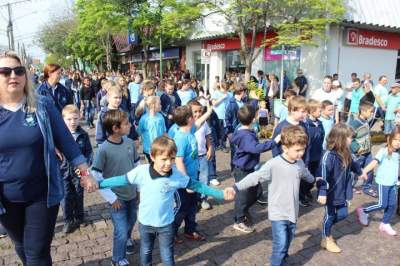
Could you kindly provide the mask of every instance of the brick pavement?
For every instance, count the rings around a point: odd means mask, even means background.
[[[321,222],[323,217],[323,208],[315,204],[309,208],[302,208],[298,222],[296,236],[290,248],[290,265],[400,265],[400,236],[392,238],[384,236],[378,233],[378,227],[382,213],[373,213],[369,228],[362,228],[357,222],[354,209],[362,203],[373,202],[373,199],[362,195],[356,195],[349,209],[350,214],[348,218],[335,226],[333,232],[343,250],[342,254],[332,254],[320,249]],[[214,208],[209,211],[203,211],[198,214],[198,229],[207,236],[207,241],[199,243],[187,241],[175,247],[177,265],[266,265],[268,261],[267,257],[271,252],[271,225],[267,218],[267,209],[258,205],[253,207],[251,211],[254,217],[256,232],[248,235],[243,235],[232,228],[232,215],[233,203],[221,202],[214,202]],[[61,232],[62,228],[61,217],[57,223],[55,236],[52,246],[54,265],[110,265],[112,242],[112,225],[107,205],[98,193],[93,193],[85,196],[86,215],[91,224],[65,237]],[[0,239],[0,265],[18,265],[18,259],[15,254],[10,239]],[[232,178],[228,178],[229,155],[218,152],[218,170],[223,179],[221,188],[232,184]],[[135,254],[128,257],[132,265],[138,265],[138,247]],[[400,217],[396,216],[393,222],[395,229],[400,232]],[[160,265],[159,252],[157,248],[153,255],[155,264]],[[138,241],[138,232],[135,226],[134,239]],[[270,158],[270,152],[262,156],[263,160]]]

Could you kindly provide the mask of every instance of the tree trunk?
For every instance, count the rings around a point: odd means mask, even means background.
[[[144,49],[144,56],[142,65],[143,71],[143,78],[146,79],[147,79],[148,73],[148,46],[145,46]]]
[[[107,70],[110,71],[111,71],[112,67],[111,58],[111,39],[109,31],[107,34],[106,40],[105,44],[106,42],[106,60]]]

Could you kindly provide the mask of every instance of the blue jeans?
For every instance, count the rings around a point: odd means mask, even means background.
[[[331,229],[334,224],[344,219],[348,216],[348,208],[346,202],[345,204],[333,206],[328,204],[324,206],[325,210],[325,214],[323,222],[323,231],[322,233],[323,237],[329,237],[331,234]]]
[[[176,201],[179,208],[175,216],[174,224],[175,226],[176,235],[183,221],[185,221],[184,233],[190,234],[195,232],[197,224],[196,223],[197,202],[198,200],[197,193],[189,193],[184,189],[178,189],[178,193],[175,194],[177,197]]]
[[[386,135],[390,135],[393,130],[394,130],[396,125],[395,126],[395,121],[393,120],[384,120],[384,134]]]
[[[199,181],[206,185],[210,184],[209,183],[209,168],[208,161],[205,155],[198,157],[199,161]],[[206,197],[207,196],[202,194],[201,197],[201,199],[205,199]]]
[[[94,112],[92,104],[90,100],[83,100],[84,106],[84,115],[85,119],[88,124],[89,125],[93,125],[93,120]]]
[[[216,164],[215,147],[215,145],[213,145],[213,153],[211,158],[208,162],[208,170],[209,180],[216,179],[217,179]]]
[[[285,259],[288,255],[289,246],[294,237],[296,228],[296,223],[293,223],[287,220],[282,220],[278,221],[271,221],[272,227],[272,238],[273,236],[272,245],[272,253],[270,259],[270,266],[278,266],[283,265]]]
[[[175,240],[174,224],[172,223],[166,226],[162,227],[155,227],[139,224],[140,240],[140,258],[142,266],[148,266],[152,265],[152,253],[154,246],[155,239],[158,235],[159,241],[159,246],[161,258],[162,262],[164,266],[171,266],[175,265],[174,256],[174,238]]]
[[[366,167],[369,163],[373,161],[373,158],[370,152],[366,154],[357,156],[356,161],[360,166],[362,168]],[[373,188],[372,186],[374,177],[373,175],[373,171],[371,171],[367,174],[368,178],[368,179],[363,181],[362,187],[363,191],[367,191],[372,188]]]
[[[392,186],[385,186],[378,184],[378,190],[379,200],[377,204],[374,204],[364,208],[364,212],[369,213],[378,210],[384,210],[384,213],[382,221],[384,224],[388,224],[393,216],[396,210],[397,206],[397,187],[396,185]]]
[[[120,209],[111,208],[111,216],[114,228],[113,237],[113,248],[112,261],[117,262],[125,258],[126,258],[126,247],[128,239],[130,239],[132,230],[136,221],[137,217],[137,199],[135,198],[128,201],[118,199],[121,205]]]

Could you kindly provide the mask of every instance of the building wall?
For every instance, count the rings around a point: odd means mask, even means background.
[[[194,59],[193,52],[202,50],[201,49],[201,46],[202,42],[200,41],[196,42],[188,42],[186,45],[186,69],[187,69],[191,72],[189,73],[194,73]]]
[[[324,47],[322,43],[318,47],[312,46],[302,46],[301,49],[300,64],[300,68],[302,68],[303,72],[307,79],[309,84],[308,94],[310,94],[314,91],[322,86],[322,78],[325,74],[324,75],[325,70],[324,57]]]
[[[211,56],[209,68],[209,87],[207,88],[212,88],[215,78],[215,76],[219,76],[221,80],[225,74],[226,68],[226,52],[224,51],[213,51],[212,53],[211,51]]]

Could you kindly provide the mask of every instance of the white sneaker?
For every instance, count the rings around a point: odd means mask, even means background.
[[[394,230],[392,228],[390,224],[387,224],[381,223],[379,227],[379,230],[384,233],[389,234],[387,235],[393,236],[397,235],[397,232]]]
[[[358,207],[356,210],[357,216],[359,221],[361,225],[366,226],[368,226],[369,221],[368,220],[368,214],[364,212],[363,208],[362,207]]]
[[[204,200],[201,202],[201,207],[203,210],[207,210],[211,209],[211,205],[208,201]]]
[[[210,180],[210,184],[214,186],[219,186],[220,184],[220,183],[217,179],[213,178],[215,179]]]

